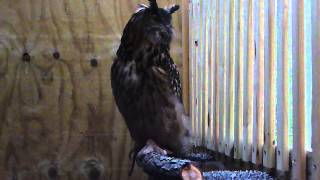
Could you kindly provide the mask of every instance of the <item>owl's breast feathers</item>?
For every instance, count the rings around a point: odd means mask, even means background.
[[[141,128],[145,130],[149,129],[152,131],[148,123],[152,122],[157,126],[174,126],[174,123],[164,124],[163,121],[172,122],[178,122],[181,116],[183,109],[177,108],[177,104],[182,105],[180,76],[176,66],[170,56],[168,48],[162,49],[159,47],[152,47],[140,49],[140,52],[130,56],[119,56],[114,61],[111,72],[112,78],[111,78],[113,93],[119,110],[123,116],[133,137],[140,136],[134,133]],[[120,57],[126,57],[126,59],[121,59]],[[137,137],[138,140],[144,137]]]

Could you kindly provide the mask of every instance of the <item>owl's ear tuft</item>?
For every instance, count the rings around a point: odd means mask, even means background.
[[[172,14],[178,10],[179,10],[180,6],[178,5],[174,5],[169,8],[168,9],[169,13]]]
[[[157,1],[155,0],[149,0],[150,6],[151,9],[156,11],[158,8]]]

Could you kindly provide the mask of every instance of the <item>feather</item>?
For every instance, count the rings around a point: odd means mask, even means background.
[[[175,64],[170,55],[170,46],[173,32],[171,21],[173,13],[180,8],[176,4],[170,8],[159,8],[155,0],[150,0],[150,7],[142,5],[140,9],[134,13],[124,28],[119,48],[111,70],[111,80],[112,90],[117,106],[125,121],[131,136],[135,143],[135,147],[131,153],[135,154],[146,144],[147,140],[151,139],[161,147],[169,150],[178,156],[183,157],[191,148],[190,124],[189,119],[185,114],[182,103],[182,95],[180,75]]]

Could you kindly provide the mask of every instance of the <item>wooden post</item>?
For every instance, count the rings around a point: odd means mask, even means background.
[[[277,124],[277,138],[278,136],[277,145],[277,169],[283,172],[289,170],[289,160],[288,137],[288,129],[289,107],[289,87],[288,82],[289,84],[288,74],[289,76],[288,65],[289,61],[288,56],[289,42],[288,41],[288,9],[289,7],[288,0],[284,0],[282,6],[283,17],[282,18],[282,46],[282,86],[278,87],[282,90],[281,96],[282,106],[281,118],[278,119]]]
[[[313,56],[312,62],[313,62],[313,95],[312,130],[312,155],[311,176],[310,180],[318,180],[320,176],[320,134],[319,129],[320,131],[320,90],[319,92],[320,84],[320,79],[319,75],[320,73],[320,23],[318,22],[320,17],[320,0],[313,0],[313,5],[312,3],[313,9],[312,23],[313,29],[313,42],[312,46]]]
[[[264,142],[263,139],[264,111],[264,107],[265,100],[264,96],[265,96],[264,90],[265,86],[265,70],[264,72],[265,65],[264,67],[265,60],[264,56],[265,40],[264,41],[265,32],[264,27],[265,29],[264,20],[265,16],[264,1],[260,0],[262,1],[259,1],[259,6],[258,10],[259,14],[259,42],[258,49],[259,53],[258,62],[258,77],[259,79],[258,84],[257,112],[257,116],[254,127],[253,132],[254,136],[253,137],[253,147],[252,162],[256,164],[256,165],[260,165],[262,162],[262,147]]]
[[[191,68],[189,69],[192,69],[192,93],[193,91],[192,98],[192,102],[193,100],[192,107],[192,124],[193,128],[194,144],[196,144],[197,136],[197,78],[196,74],[197,70],[197,58],[196,60],[197,54],[197,37],[195,32],[198,30],[197,27],[196,22],[197,22],[195,18],[196,18],[196,10],[197,4],[195,3],[190,3],[190,5],[192,8],[192,14],[191,19],[192,17],[192,22],[190,30],[192,30],[192,43],[191,41],[192,49],[191,47],[192,59]]]
[[[293,49],[294,53],[294,57],[293,59],[294,63],[293,67],[294,71],[294,84],[293,88],[294,92],[294,105],[293,110],[294,114],[293,119],[293,140],[292,163],[292,179],[296,180],[306,179],[306,163],[305,140],[305,82],[305,57],[304,28],[304,0],[294,0],[293,3],[294,9],[293,7],[294,16],[293,27],[294,31],[293,36],[298,39],[297,43],[292,43],[295,44]]]
[[[243,92],[244,87],[243,64],[243,50],[244,52],[243,43],[244,30],[243,19],[243,0],[240,0],[239,3],[239,46],[238,51],[239,57],[238,62],[239,66],[238,75],[238,79],[239,85],[238,83],[239,88],[238,93],[238,117],[236,122],[235,123],[235,137],[234,154],[234,158],[237,159],[241,159],[242,151],[242,137],[243,117],[243,98],[244,90]]]
[[[251,160],[252,144],[252,127],[253,117],[254,105],[253,107],[254,101],[254,50],[254,35],[253,14],[253,0],[249,0],[248,5],[248,59],[247,82],[248,80],[247,87],[248,92],[247,99],[248,106],[247,109],[247,117],[244,121],[243,134],[244,141],[243,142],[243,148],[242,159],[246,162],[247,162]]]
[[[196,124],[195,128],[196,130],[196,145],[200,145],[201,137],[201,116],[200,118],[201,111],[200,104],[201,106],[200,97],[201,86],[200,73],[200,60],[201,50],[200,46],[201,42],[201,36],[199,35],[201,31],[200,26],[200,4],[199,0],[197,0],[195,4],[195,25],[197,29],[195,32],[195,34],[196,40],[195,38],[196,54],[195,64],[196,74],[195,78],[196,86]]]
[[[204,19],[202,21],[203,25],[203,29],[202,31],[204,32],[203,37],[203,41],[204,47],[202,47],[204,52],[203,57],[203,63],[204,67],[203,76],[203,84],[204,92],[201,94],[203,94],[203,98],[202,98],[204,102],[203,103],[204,107],[203,108],[203,117],[202,115],[203,120],[202,127],[203,131],[202,136],[202,142],[204,146],[206,144],[205,139],[207,138],[208,132],[208,88],[209,62],[209,27],[207,24],[210,18],[208,12],[209,7],[207,1],[203,1],[202,10]]]
[[[199,10],[198,14],[199,18],[200,31],[198,33],[200,34],[198,46],[199,46],[198,73],[198,83],[199,81],[198,88],[198,111],[199,109],[198,118],[198,131],[199,129],[198,136],[198,145],[203,145],[203,121],[204,123],[203,114],[203,104],[204,78],[204,52],[205,40],[204,35],[205,27],[203,22],[205,17],[204,17],[203,13],[204,13],[204,4],[203,0],[198,2],[199,6]]]
[[[229,29],[230,38],[229,43],[230,41],[229,52],[230,65],[229,68],[230,68],[229,72],[230,80],[229,85],[230,83],[229,94],[230,99],[229,104],[229,111],[230,113],[228,122],[229,126],[227,126],[228,135],[227,142],[227,146],[225,152],[226,156],[230,156],[231,152],[231,148],[233,147],[234,139],[234,128],[235,108],[235,0],[231,0],[230,3],[230,24]]]
[[[219,35],[220,31],[219,27],[220,29],[220,0],[216,0],[216,48],[215,46],[216,54],[216,80],[215,78],[216,88],[216,113],[215,111],[216,117],[215,123],[216,122],[215,128],[216,126],[215,132],[215,136],[216,148],[214,149],[220,149],[218,148],[220,140],[219,134],[220,135],[220,94],[220,77],[219,73],[220,67],[219,69],[220,55],[220,51],[219,53],[220,47],[220,39],[219,41],[220,36]]]
[[[189,53],[189,68],[190,90],[189,89],[190,95],[190,104],[189,115],[191,119],[192,123],[192,134],[195,135],[195,87],[194,80],[195,76],[194,63],[194,51],[195,47],[194,40],[194,13],[194,7],[192,2],[190,2],[189,5],[189,46],[190,44]]]
[[[269,72],[270,79],[269,94],[270,92],[269,99],[270,108],[269,111],[269,118],[265,120],[265,124],[264,135],[265,139],[263,151],[263,165],[268,168],[272,168],[275,167],[275,148],[274,129],[276,118],[276,72],[275,74],[276,68],[276,36],[275,31],[276,27],[275,20],[276,15],[275,12],[275,0],[270,0],[269,3],[269,38],[270,36],[269,45],[269,59],[270,63]]]
[[[223,65],[222,69],[223,71],[223,75],[222,79],[223,83],[222,92],[223,90],[222,105],[222,118],[220,118],[220,134],[219,151],[220,153],[224,153],[226,138],[226,126],[227,104],[226,95],[227,88],[226,90],[227,84],[227,38],[227,33],[226,29],[227,21],[227,1],[223,1],[223,18],[222,16],[223,22],[223,36],[222,34],[223,40],[223,52],[222,57]]]
[[[189,44],[189,5],[188,0],[183,0],[182,3],[182,44],[183,54],[182,52],[183,60],[183,71],[182,75],[183,81],[183,100],[185,111],[188,113],[186,114],[190,114],[189,109],[189,95],[190,97],[189,90]]]
[[[211,89],[210,94],[211,99],[210,108],[211,106],[210,118],[211,122],[210,123],[210,132],[211,130],[210,136],[212,137],[211,142],[213,144],[209,145],[209,148],[212,148],[212,150],[216,151],[215,146],[216,142],[215,131],[216,131],[215,120],[216,116],[215,111],[216,102],[215,104],[215,83],[214,85],[215,79],[216,68],[215,63],[215,45],[216,37],[215,30],[216,24],[215,20],[216,8],[216,0],[215,1],[211,1],[211,14],[212,16],[210,22],[211,29],[210,44],[211,51],[210,58],[211,65],[210,68],[211,69],[210,74]]]

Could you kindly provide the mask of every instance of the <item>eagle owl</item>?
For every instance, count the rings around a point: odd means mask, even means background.
[[[168,8],[159,8],[157,4],[156,0],[149,0],[150,6],[140,5],[138,9],[132,16],[126,25],[122,35],[121,42],[112,66],[111,73],[111,81],[113,94],[118,108],[124,119],[132,137],[135,143],[135,147],[134,151],[139,151],[146,143],[150,139],[157,143],[159,146],[172,152],[179,157],[185,157],[191,149],[190,123],[188,118],[185,114],[182,102],[181,83],[178,71],[170,55],[170,45],[173,33],[173,29],[171,21],[173,13],[179,9],[179,5],[174,5]]]

